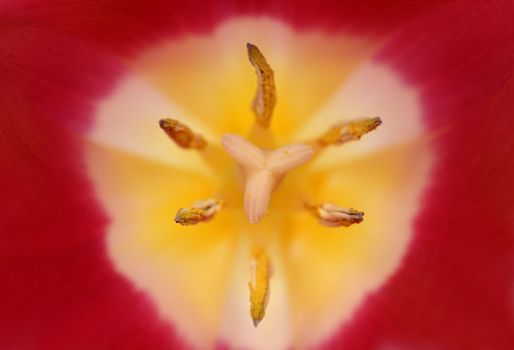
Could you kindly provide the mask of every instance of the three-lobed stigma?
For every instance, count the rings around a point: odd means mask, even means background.
[[[242,170],[245,178],[244,209],[246,216],[251,224],[257,223],[266,213],[270,200],[271,194],[286,173],[299,166],[307,162],[312,156],[314,151],[311,146],[303,144],[293,144],[276,149],[272,151],[264,151],[238,135],[226,134],[222,138],[222,143],[228,154],[232,157]]]

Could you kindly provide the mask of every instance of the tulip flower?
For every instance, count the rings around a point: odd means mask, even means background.
[[[0,349],[511,349],[514,345],[513,259],[514,155],[513,121],[514,7],[508,2],[459,1],[422,3],[366,1],[294,2],[52,1],[6,1],[0,5],[0,149],[2,193],[0,231]]]

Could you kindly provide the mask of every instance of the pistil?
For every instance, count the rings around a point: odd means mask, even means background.
[[[225,149],[236,162],[243,171],[244,178],[245,183],[244,206],[245,213],[250,223],[255,224],[265,215],[269,204],[271,193],[275,189],[286,174],[286,173],[308,161],[315,152],[311,146],[303,144],[294,144],[282,147],[272,151],[264,151],[238,135],[226,134],[222,137],[222,143]]]

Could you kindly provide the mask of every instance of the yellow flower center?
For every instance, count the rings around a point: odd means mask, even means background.
[[[410,217],[416,212],[418,195],[424,184],[427,166],[412,166],[426,160],[424,141],[411,141],[421,133],[417,95],[388,68],[364,61],[379,47],[381,40],[315,32],[297,33],[281,23],[266,19],[244,19],[227,22],[210,35],[189,37],[159,46],[126,65],[136,74],[129,75],[98,109],[97,123],[88,143],[88,166],[102,205],[111,219],[106,244],[114,267],[147,294],[161,316],[172,321],[179,333],[198,348],[209,348],[220,339],[237,348],[270,349],[315,345],[349,317],[364,295],[378,287],[396,269],[410,238]],[[241,47],[246,39],[258,44],[266,55],[268,69],[275,71],[273,77],[259,59],[250,60],[257,73],[258,89],[255,95],[255,75]],[[314,151],[308,163],[283,172],[280,165],[296,152],[299,143]],[[378,131],[361,142],[352,142],[381,123],[375,116],[363,121],[352,117],[379,114],[385,122]],[[268,170],[270,153],[282,149],[271,163],[280,176]],[[228,143],[222,144],[223,133],[229,133]],[[269,94],[276,83],[276,100]],[[155,124],[161,119],[165,133]],[[256,323],[263,321],[255,329],[248,312]],[[253,118],[249,107],[253,96]]]
[[[292,144],[272,150],[263,150],[238,135],[225,134],[221,141],[226,151],[236,162],[243,176],[244,188],[244,210],[250,224],[256,224],[266,215],[272,193],[278,186],[288,172],[310,160],[315,152],[319,153],[327,146],[340,145],[348,141],[358,140],[365,134],[373,130],[382,123],[379,117],[363,118],[334,126],[318,138],[307,144]],[[248,42],[247,47],[250,61],[255,67],[258,83],[253,105],[256,119],[254,129],[269,128],[276,99],[276,93],[273,71],[258,47]],[[252,281],[250,285],[250,314],[255,326],[263,320],[270,295],[269,283],[271,275],[270,262],[266,250],[267,242],[259,241],[255,246],[251,263],[252,269]],[[349,209],[342,208],[329,203],[306,206],[313,208],[312,213],[324,224],[331,227],[348,226],[362,221],[364,213]],[[192,132],[190,128],[178,121],[165,119],[158,124],[179,147],[202,150],[207,147],[203,137]],[[175,221],[182,225],[193,225],[210,220],[222,206],[214,198],[195,203],[191,208],[182,208],[177,212]],[[263,135],[263,129],[258,134]]]

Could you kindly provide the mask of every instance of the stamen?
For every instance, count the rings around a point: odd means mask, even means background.
[[[345,226],[347,227],[353,224],[359,223],[363,221],[364,212],[360,212],[355,210],[351,208],[346,208],[340,207],[330,203],[325,204],[312,206],[307,204],[307,209],[310,210],[313,215],[318,218],[320,223],[325,226],[334,227]]]
[[[159,123],[160,126],[173,141],[179,146],[183,148],[190,149],[192,148],[197,149],[203,149],[206,145],[206,141],[201,135],[193,133],[193,132],[189,127],[182,123],[176,120],[170,119],[161,119]]]
[[[242,169],[245,176],[245,194],[244,205],[245,213],[251,224],[257,223],[266,213],[268,207],[271,194],[278,184],[288,171],[305,163],[311,158],[314,152],[313,147],[302,144],[294,144],[282,147],[273,151],[265,151],[257,147],[238,135],[225,134],[222,138],[222,143],[225,149],[238,164]]]
[[[338,145],[354,140],[359,140],[362,136],[378,127],[382,122],[380,117],[375,117],[371,118],[365,118],[342,123],[334,126],[317,139],[316,141],[320,146],[325,147],[331,145]]]
[[[258,80],[257,91],[252,104],[253,109],[256,116],[256,122],[261,126],[265,128],[269,127],[273,111],[276,101],[276,90],[274,80],[274,75],[273,71],[260,51],[254,44],[247,43],[247,49],[250,62],[255,68]]]
[[[250,306],[250,313],[255,327],[257,327],[259,323],[264,317],[270,294],[269,283],[271,275],[271,266],[268,255],[266,253],[262,248],[253,249],[252,258],[250,266],[251,270],[251,280],[249,283],[251,308]]]
[[[206,222],[213,218],[216,213],[221,209],[222,203],[214,199],[207,199],[195,203],[189,208],[180,208],[177,212],[175,219],[175,222],[184,226],[193,225],[197,224],[201,222]]]

